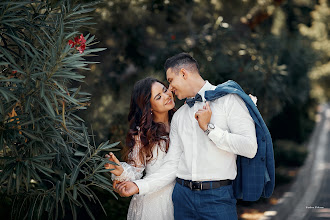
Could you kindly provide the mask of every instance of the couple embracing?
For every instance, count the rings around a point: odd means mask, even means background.
[[[197,61],[187,53],[180,53],[166,60],[164,67],[169,87],[154,78],[146,78],[137,82],[132,92],[129,116],[129,131],[126,138],[126,152],[124,156],[125,162],[119,162],[112,152],[107,156],[112,161],[120,165],[106,164],[106,168],[111,169],[115,191],[122,196],[129,196],[133,195],[128,212],[127,219],[155,220],[190,219],[237,219],[236,198],[254,202],[262,196],[269,197],[272,193],[274,186],[274,163],[272,143],[269,132],[255,104],[249,96],[245,94],[239,85],[233,81],[228,81],[217,86],[212,85],[201,77]],[[185,104],[175,111],[174,94],[181,100],[186,99]]]

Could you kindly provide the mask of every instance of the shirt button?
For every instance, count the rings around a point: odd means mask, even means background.
[[[265,137],[262,137],[262,141],[265,142],[266,138],[265,140]]]
[[[265,158],[263,157],[261,157],[261,161],[265,161]]]

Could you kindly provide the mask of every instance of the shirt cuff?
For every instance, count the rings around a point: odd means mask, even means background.
[[[221,143],[223,140],[223,136],[224,138],[225,131],[224,131],[220,128],[215,125],[214,124],[215,128],[210,131],[208,135],[209,138],[215,143]]]
[[[138,186],[139,190],[139,195],[144,195],[148,193],[149,189],[149,187],[148,182],[142,179],[134,181],[133,182]]]

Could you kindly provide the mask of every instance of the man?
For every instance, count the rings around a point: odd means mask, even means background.
[[[174,219],[237,219],[236,204],[236,199],[233,194],[232,182],[235,178],[237,173],[236,160],[237,154],[251,159],[255,156],[258,147],[256,137],[255,125],[243,100],[237,94],[228,94],[212,102],[205,102],[204,92],[217,88],[201,77],[197,61],[186,53],[181,53],[168,59],[165,64],[165,69],[169,88],[180,100],[191,97],[195,98],[187,99],[187,103],[177,110],[171,122],[170,141],[170,146],[164,163],[157,172],[143,179],[132,182],[125,182],[116,186],[121,196],[130,196],[137,193],[144,194],[156,191],[176,179],[176,183],[172,196],[174,207]]]

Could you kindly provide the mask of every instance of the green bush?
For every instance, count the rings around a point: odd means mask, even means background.
[[[95,3],[78,5],[69,0],[62,1],[11,1],[0,3],[0,131],[0,195],[6,199],[2,204],[6,207],[9,202],[13,210],[9,210],[12,219],[53,219],[64,218],[77,219],[81,212],[94,219],[91,207],[93,203],[102,208],[102,204],[94,191],[98,188],[113,194],[112,185],[109,179],[109,170],[104,170],[104,164],[109,161],[103,157],[104,151],[108,151],[117,144],[102,143],[96,147],[94,137],[89,133],[83,119],[78,116],[77,112],[82,109],[86,109],[90,102],[90,94],[82,91],[80,85],[76,87],[71,85],[83,82],[84,77],[77,70],[89,70],[88,65],[97,63],[85,60],[85,56],[91,56],[105,48],[91,48],[95,43],[94,36],[84,35],[79,32],[83,27],[92,25],[89,13],[93,11]]]

